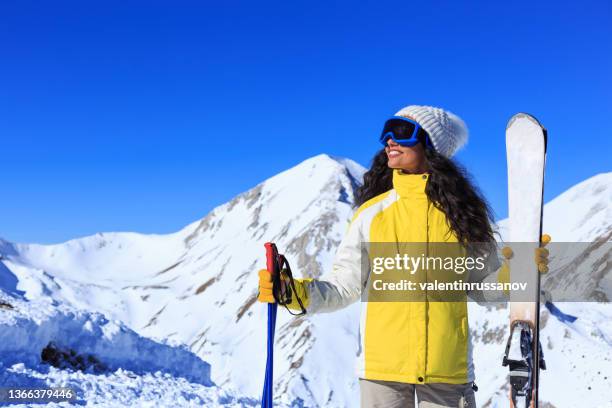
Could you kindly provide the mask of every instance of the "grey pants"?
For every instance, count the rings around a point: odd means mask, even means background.
[[[360,379],[361,408],[410,408],[415,407],[415,393],[419,408],[476,408],[475,396],[472,387],[472,383],[460,384],[433,383],[429,384],[414,384],[386,381],[380,381]]]

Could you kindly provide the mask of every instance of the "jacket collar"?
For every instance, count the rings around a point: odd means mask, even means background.
[[[429,174],[410,174],[402,173],[400,169],[394,169],[392,181],[394,188],[400,197],[404,198],[411,197],[409,198],[426,197],[425,189]]]

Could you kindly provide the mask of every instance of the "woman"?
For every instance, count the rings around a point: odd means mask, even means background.
[[[463,121],[452,113],[436,107],[411,105],[402,109],[386,122],[380,140],[385,147],[375,155],[371,168],[364,176],[364,183],[357,193],[357,209],[334,259],[332,271],[322,280],[296,278],[293,292],[283,277],[279,291],[285,296],[289,296],[288,307],[299,311],[302,307],[309,313],[334,311],[359,300],[363,292],[372,293],[372,270],[362,271],[361,258],[373,260],[372,247],[361,243],[426,243],[429,249],[433,243],[449,243],[486,259],[485,268],[472,270],[462,278],[467,282],[508,281],[508,267],[501,267],[495,252],[491,212],[487,203],[460,167],[450,159],[467,141],[467,130]],[[414,406],[415,394],[420,407],[476,407],[474,395],[474,375],[466,301],[435,301],[427,294],[416,301],[363,301],[360,334],[359,372],[362,407],[399,407]],[[259,301],[274,302],[270,274],[265,270],[260,270]],[[536,254],[536,261],[543,272],[546,268],[547,252],[543,250]],[[468,294],[481,301],[485,294],[473,292]],[[431,279],[431,271],[425,271],[425,279]]]

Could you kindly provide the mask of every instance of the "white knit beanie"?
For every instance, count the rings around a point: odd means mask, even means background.
[[[467,143],[468,135],[467,127],[461,118],[450,112],[436,107],[428,106],[410,105],[397,112],[395,116],[411,117],[426,130],[436,151],[449,158],[455,154],[459,149]]]

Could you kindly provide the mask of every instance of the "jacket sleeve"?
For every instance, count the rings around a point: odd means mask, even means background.
[[[331,271],[321,279],[295,279],[297,295],[301,298],[308,313],[331,312],[347,306],[359,300],[362,290],[362,275],[361,266],[362,252],[367,260],[367,251],[362,248],[362,235],[359,217],[351,222],[343,239],[338,248],[334,258]],[[294,295],[291,303],[288,307],[295,310],[300,310]]]
[[[476,283],[474,282],[493,283],[507,283],[509,280],[509,272],[507,262],[501,263],[496,244],[492,244],[485,262],[486,267],[482,271],[472,270],[469,277],[469,282]],[[479,304],[484,305],[491,302],[501,302],[507,300],[507,293],[494,290],[486,291],[478,290],[468,291],[468,296]]]

